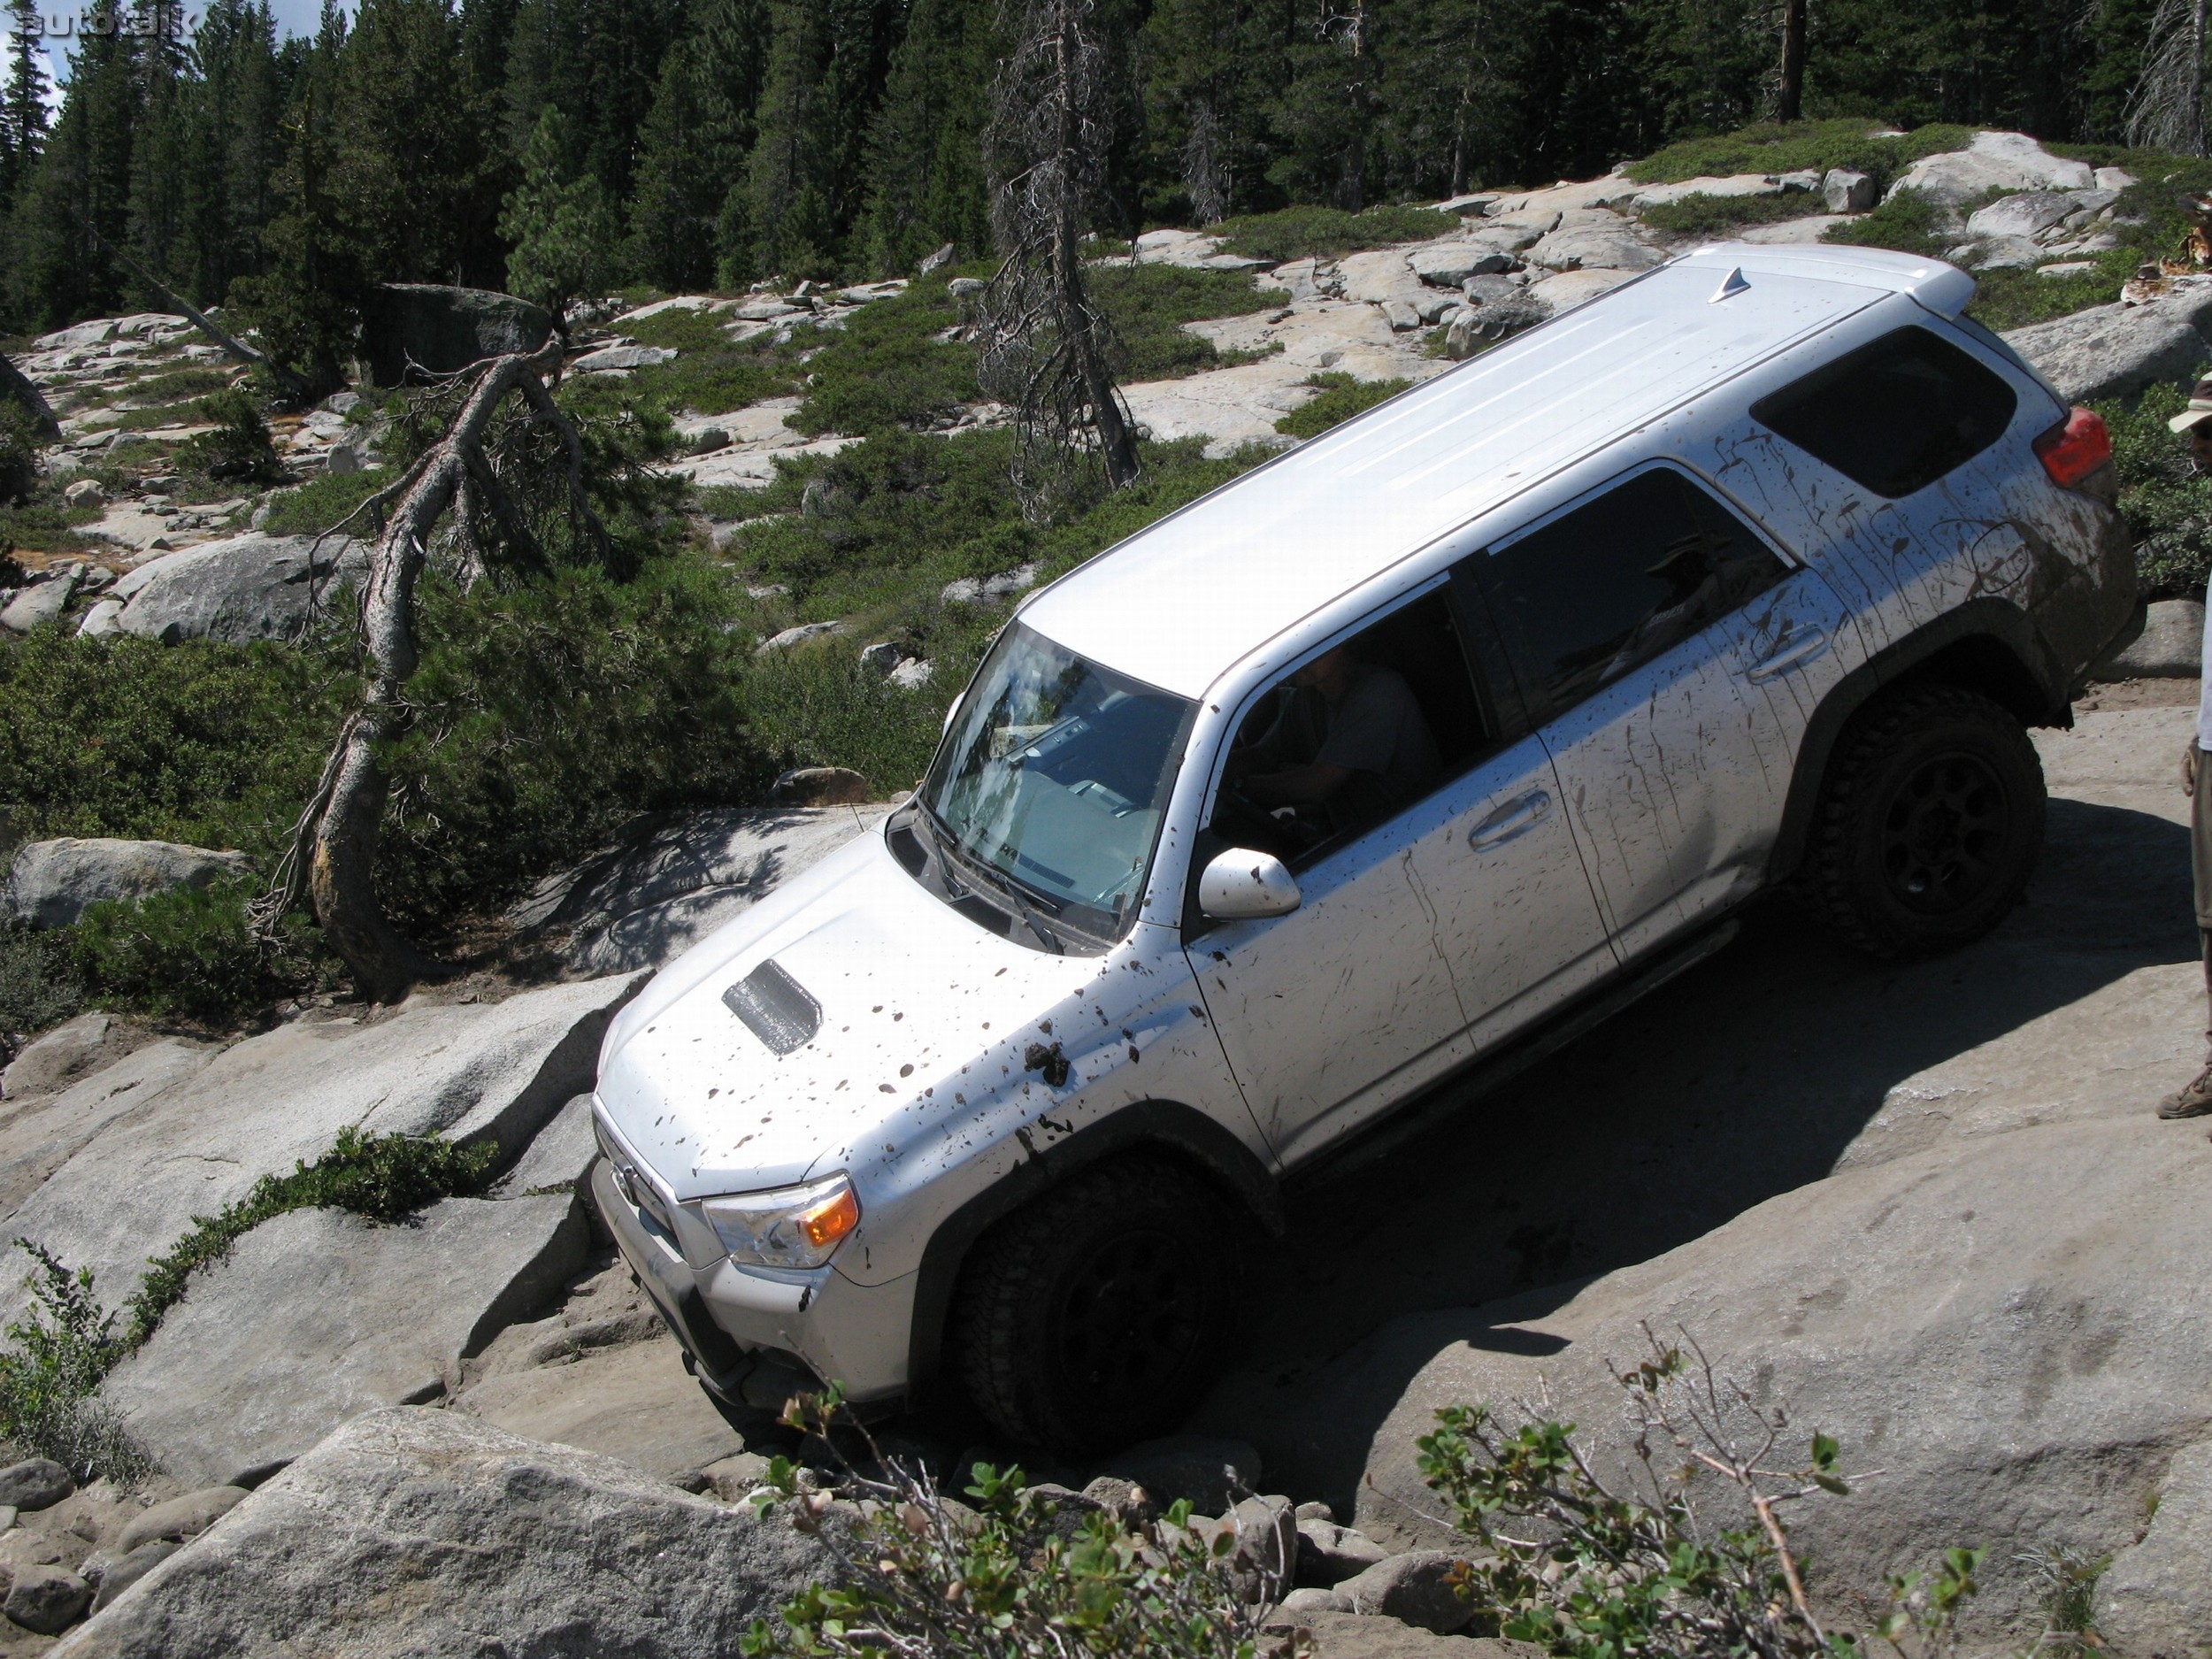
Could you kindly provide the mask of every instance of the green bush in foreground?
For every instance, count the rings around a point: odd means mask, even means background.
[[[782,1628],[757,1621],[741,1644],[749,1659],[786,1655],[874,1659],[884,1653],[961,1655],[962,1659],[1254,1659],[1259,1645],[1256,1611],[1240,1597],[1232,1569],[1239,1541],[1233,1530],[1207,1540],[1188,1527],[1190,1504],[1179,1502],[1160,1522],[1126,1530],[1108,1514],[1092,1515],[1071,1540],[1052,1533],[1053,1506],[1027,1486],[1022,1471],[977,1463],[965,1494],[973,1507],[945,1501],[927,1474],[877,1456],[882,1478],[852,1477],[851,1487],[877,1506],[855,1522],[831,1512],[832,1494],[803,1488],[788,1459],[775,1458],[753,1503],[762,1516],[780,1511],[825,1547],[841,1567],[836,1586],[813,1586],[782,1610]],[[836,1394],[796,1401],[787,1422],[827,1434],[838,1412]],[[1288,1585],[1273,1582],[1265,1599],[1278,1601]]]
[[[315,944],[315,935],[301,918],[288,918],[283,948],[265,947],[249,930],[246,907],[261,885],[251,877],[196,888],[176,888],[134,902],[110,902],[89,906],[69,938],[75,978],[88,996],[146,1013],[228,1025],[284,996],[335,982],[336,964]]]
[[[65,936],[12,921],[0,922],[0,1056],[12,1057],[14,1041],[39,1032],[74,1014],[84,997],[71,959],[70,941]]]
[[[116,1315],[100,1310],[88,1270],[72,1275],[50,1252],[20,1237],[14,1243],[33,1257],[34,1268],[24,1282],[33,1299],[26,1317],[5,1327],[12,1348],[0,1352],[0,1434],[21,1451],[62,1463],[79,1482],[102,1476],[129,1485],[153,1472],[153,1462],[129,1432],[119,1414],[96,1396],[100,1381],[128,1349],[115,1330]]]
[[[2162,384],[2147,388],[2133,409],[2114,400],[2094,405],[2111,432],[2120,487],[2119,507],[2135,540],[2139,582],[2146,599],[2202,598],[2212,571],[2212,480],[2195,472],[2185,439],[2169,431],[2165,421],[2185,405],[2188,394],[2177,387]]]

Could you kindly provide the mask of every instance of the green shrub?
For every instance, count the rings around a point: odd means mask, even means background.
[[[457,1146],[437,1137],[366,1134],[349,1125],[340,1131],[330,1150],[311,1164],[300,1160],[288,1176],[264,1175],[243,1199],[227,1205],[213,1217],[196,1217],[193,1229],[160,1256],[149,1259],[147,1274],[125,1305],[130,1321],[119,1352],[134,1351],[150,1339],[169,1309],[183,1297],[192,1272],[227,1256],[238,1239],[269,1218],[299,1209],[335,1207],[385,1225],[398,1223],[445,1197],[477,1194],[487,1185],[498,1149],[490,1142]]]
[[[839,331],[804,326],[794,330],[790,348],[803,359],[810,389],[788,424],[804,433],[872,434],[895,426],[924,425],[978,398],[974,346],[936,337],[963,322],[965,310],[946,288],[950,271],[914,280],[900,296],[864,305]]]
[[[1306,384],[1322,388],[1320,395],[1274,423],[1277,433],[1308,440],[1407,389],[1411,383],[1406,380],[1362,380],[1344,373],[1331,371],[1310,376]]]
[[[72,933],[71,950],[76,978],[88,995],[114,1006],[228,1027],[280,997],[335,981],[335,968],[317,949],[311,931],[297,918],[281,947],[263,945],[248,927],[247,905],[261,886],[250,877],[197,888],[176,888],[134,902],[108,902],[89,906]]]
[[[1647,209],[1641,215],[1642,224],[1661,231],[1684,235],[1720,236],[1743,227],[1794,219],[1826,211],[1824,199],[1816,192],[1798,192],[1770,196],[1733,196],[1697,193]]]
[[[67,935],[7,921],[0,923],[0,1064],[13,1055],[15,1044],[76,1013],[83,1000]]]
[[[764,398],[789,393],[796,384],[788,352],[773,347],[765,336],[738,342],[726,333],[727,313],[673,309],[621,326],[641,344],[673,349],[680,354],[674,361],[635,370],[627,380],[595,376],[571,384],[571,391],[595,402],[652,401],[672,411],[687,410],[712,414],[738,410]]]
[[[2115,401],[2094,405],[2111,432],[2120,486],[2119,506],[2135,539],[2139,582],[2146,599],[2203,598],[2212,571],[2212,480],[2195,472],[2185,439],[2169,431],[2165,421],[2186,405],[2186,391],[2164,383],[2147,388],[2134,408]]]
[[[397,472],[389,466],[375,466],[350,474],[322,473],[288,489],[273,492],[265,499],[270,510],[263,526],[270,535],[318,535],[342,520],[365,500],[392,484]],[[365,538],[373,534],[366,514],[348,526],[347,534]]]
[[[1951,227],[1947,211],[1918,190],[1908,189],[1890,196],[1866,215],[1831,227],[1823,237],[1827,242],[1893,250],[1928,257],[1939,257],[1959,241],[1959,233]]]
[[[283,476],[266,422],[252,398],[242,390],[227,389],[201,399],[194,410],[199,420],[215,423],[216,429],[189,440],[178,450],[178,465],[211,480],[265,484],[277,481]]]
[[[194,367],[142,375],[128,383],[125,390],[129,400],[135,403],[168,403],[204,396],[230,388],[232,377],[224,371]]]
[[[1626,169],[1628,177],[1640,183],[1671,183],[1698,177],[1723,177],[1751,173],[1773,173],[1836,168],[1867,173],[1883,188],[1921,157],[1966,148],[1975,128],[1933,123],[1896,138],[1876,137],[1881,125],[1863,117],[1786,123],[1758,123],[1728,134],[1690,138],[1671,144]]]
[[[884,1458],[870,1446],[879,1477],[849,1470],[846,1489],[872,1503],[850,1525],[825,1518],[829,1494],[803,1489],[788,1458],[774,1458],[752,1503],[762,1517],[780,1513],[818,1542],[838,1565],[836,1584],[812,1586],[782,1609],[782,1629],[757,1620],[740,1649],[751,1659],[783,1655],[871,1659],[886,1653],[962,1655],[962,1659],[1252,1659],[1258,1648],[1257,1608],[1245,1604],[1235,1576],[1263,1547],[1227,1529],[1210,1537],[1189,1526],[1191,1504],[1179,1500],[1160,1521],[1127,1528],[1109,1514],[1092,1515],[1071,1538],[1056,1533],[1051,1502],[1027,1484],[1022,1470],[975,1463],[965,1495],[972,1507],[948,1504],[927,1475]],[[786,1421],[825,1437],[841,1432],[834,1394],[796,1401]],[[1289,1588],[1279,1575],[1262,1577],[1264,1602],[1277,1601]]]
[[[103,1476],[128,1486],[154,1472],[154,1462],[129,1432],[119,1413],[97,1396],[99,1383],[128,1348],[115,1329],[116,1315],[101,1310],[88,1269],[72,1275],[59,1261],[38,1245],[19,1237],[14,1244],[31,1256],[35,1266],[23,1283],[32,1296],[27,1316],[5,1327],[12,1348],[0,1352],[0,1434],[20,1451],[60,1462],[80,1483]]]
[[[1181,377],[1221,365],[1221,356],[1210,341],[1183,329],[1184,323],[1251,314],[1289,303],[1286,290],[1258,288],[1247,274],[1164,265],[1114,263],[1093,266],[1089,274],[1092,298],[1110,319],[1123,344],[1123,355],[1115,370],[1123,381],[1136,382]]]
[[[749,676],[744,694],[749,719],[772,756],[774,769],[818,765],[845,765],[863,773],[877,797],[912,787],[925,771],[937,744],[949,701],[964,684],[980,655],[981,639],[960,645],[943,638],[928,649],[933,670],[930,685],[916,692],[902,689],[857,661],[857,643],[841,634],[818,648],[780,651],[762,658]]]
[[[2045,276],[2032,269],[1999,269],[1977,273],[1977,293],[1969,308],[1969,315],[1990,328],[2001,331],[2060,318],[2089,306],[2108,303],[2146,257],[2141,250],[2129,246],[2094,257],[2091,271],[2057,277]]]
[[[1453,234],[1463,223],[1456,216],[1418,206],[1386,204],[1356,214],[1338,209],[1314,206],[1286,208],[1274,212],[1227,219],[1211,227],[1222,239],[1225,252],[1279,263],[1310,257],[1333,257],[1356,250],[1383,247],[1396,242],[1428,240]]]
[[[13,401],[0,400],[0,505],[21,506],[29,501],[37,485],[36,462],[40,438],[32,418]]]
[[[44,630],[0,647],[0,801],[18,803],[15,828],[28,840],[72,835],[165,840],[245,851],[265,862],[275,851],[315,784],[331,742],[356,694],[343,662],[318,649],[189,641],[173,646],[126,635],[89,639]]]

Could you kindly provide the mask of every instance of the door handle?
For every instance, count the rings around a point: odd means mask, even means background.
[[[1540,789],[1502,805],[1468,832],[1469,847],[1480,850],[1501,845],[1532,828],[1548,816],[1552,801],[1548,792]]]
[[[1819,628],[1811,628],[1786,639],[1770,654],[1752,665],[1746,672],[1746,679],[1757,682],[1772,678],[1813,659],[1827,649],[1829,640],[1827,634]]]

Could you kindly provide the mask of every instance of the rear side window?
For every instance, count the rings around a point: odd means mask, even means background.
[[[1786,576],[1788,570],[1740,518],[1703,489],[1670,469],[1640,474],[1494,554],[1477,556],[1468,563],[1505,641],[1533,718],[1547,719],[1700,633]]]
[[[1909,326],[1875,341],[1753,405],[1753,418],[1862,486],[1892,500],[1915,494],[1989,447],[2009,426],[2017,401],[2003,380],[1926,328]]]

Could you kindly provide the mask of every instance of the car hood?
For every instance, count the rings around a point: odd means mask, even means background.
[[[993,1048],[1092,985],[1104,964],[1098,958],[1044,954],[985,930],[930,894],[897,865],[877,831],[836,852],[669,964],[615,1021],[602,1048],[597,1094],[602,1107],[630,1147],[681,1200],[795,1183],[823,1160],[894,1146],[902,1137],[1002,1081],[995,1060],[987,1081],[974,1071]],[[806,1036],[810,1002],[819,1016]],[[749,1007],[754,1025],[733,1008]]]

